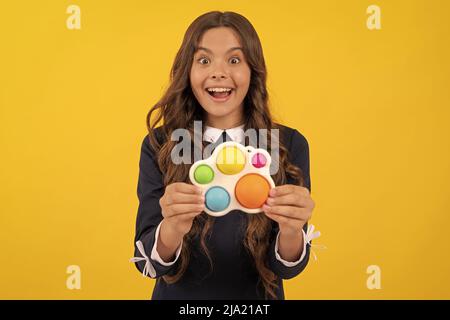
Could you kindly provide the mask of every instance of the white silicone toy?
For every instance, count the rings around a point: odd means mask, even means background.
[[[265,149],[257,149],[251,146],[245,146],[239,143],[232,141],[221,143],[217,146],[209,158],[197,161],[191,167],[189,173],[190,180],[193,184],[202,188],[205,196],[205,212],[216,217],[222,216],[233,210],[237,209],[252,214],[262,212],[262,206],[269,195],[269,190],[275,186],[274,182],[270,175],[271,156]]]

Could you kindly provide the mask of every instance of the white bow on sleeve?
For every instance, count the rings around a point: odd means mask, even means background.
[[[146,255],[143,244],[140,240],[136,242],[136,247],[137,247],[142,256],[143,257],[134,257],[130,259],[130,262],[133,262],[146,261],[143,271],[143,275],[144,277],[150,275],[151,279],[156,277],[156,271],[150,261],[149,257]]]
[[[315,226],[311,224],[309,224],[307,230],[305,242],[310,245],[311,249],[311,251],[313,254],[315,260],[317,260],[317,257],[315,253],[312,249],[312,247],[314,247],[320,249],[326,249],[326,246],[322,245],[311,244],[311,241],[321,236],[321,235],[320,231],[315,231],[314,233]]]

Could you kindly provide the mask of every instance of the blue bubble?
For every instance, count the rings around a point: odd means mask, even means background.
[[[218,212],[224,210],[229,206],[230,200],[230,196],[229,194],[224,188],[215,186],[211,188],[207,191],[205,195],[206,207],[210,210],[216,212]]]

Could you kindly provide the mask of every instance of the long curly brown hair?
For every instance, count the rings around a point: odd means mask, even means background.
[[[170,83],[161,99],[150,109],[146,120],[149,133],[149,139],[153,149],[157,151],[159,168],[164,174],[164,186],[176,182],[189,182],[189,174],[190,164],[174,164],[171,160],[171,151],[177,142],[170,139],[172,133],[175,129],[182,128],[188,129],[194,138],[194,129],[194,120],[205,121],[205,113],[192,92],[189,76],[196,50],[202,35],[209,29],[219,27],[230,27],[239,35],[244,54],[251,70],[250,86],[244,101],[244,131],[250,128],[268,130],[267,146],[271,146],[271,130],[280,128],[273,120],[269,110],[266,83],[267,72],[261,44],[257,33],[251,23],[243,16],[237,13],[229,12],[212,11],[201,15],[192,22],[185,33],[182,44],[177,53],[170,74]],[[255,266],[263,285],[266,298],[270,297],[276,300],[277,276],[265,263],[270,241],[270,232],[273,226],[272,221],[263,214],[248,214],[246,232],[243,244],[253,258]],[[200,237],[200,244],[212,267],[212,260],[205,242],[205,238],[209,233],[215,219],[204,212],[194,219],[192,227],[189,233],[185,235],[178,268],[174,274],[162,276],[167,283],[174,283],[180,279],[188,267],[192,242],[193,238]],[[295,179],[299,185],[303,185],[303,178],[301,169],[289,162],[286,148],[280,138],[279,151],[279,169],[272,177],[276,185],[286,184],[287,175]],[[160,144],[153,130],[163,121],[162,131],[164,142]],[[199,146],[192,141],[194,148],[200,148],[202,153],[205,146],[204,141]],[[248,144],[248,136],[245,143]]]

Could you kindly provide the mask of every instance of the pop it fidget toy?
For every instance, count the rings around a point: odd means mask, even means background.
[[[222,216],[233,210],[238,209],[248,213],[257,213],[262,212],[261,208],[269,196],[269,192],[275,185],[269,171],[271,160],[269,153],[263,149],[256,149],[251,146],[243,146],[242,144],[232,141],[221,143],[217,146],[209,158],[197,161],[191,166],[189,174],[190,180],[193,184],[202,188],[205,199],[205,212],[213,216]]]

